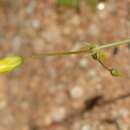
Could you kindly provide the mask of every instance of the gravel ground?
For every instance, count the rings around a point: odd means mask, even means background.
[[[106,50],[108,57],[106,64],[120,68],[124,73],[123,77],[114,78],[90,57],[87,57],[83,55],[78,56],[56,57],[41,58],[35,59],[27,58],[22,67],[9,74],[0,75],[0,130],[79,130],[130,130],[130,88],[129,90],[130,82],[130,63],[129,59],[130,51],[128,47],[124,46],[125,47],[120,47],[118,52],[115,56],[112,49]],[[39,53],[51,51],[73,50],[81,47],[85,45],[85,42],[96,43],[101,44],[128,38],[130,33],[130,0],[107,0],[102,4],[98,3],[96,12],[92,11],[90,7],[85,5],[83,1],[81,3],[80,10],[76,11],[75,9],[64,7],[59,7],[54,4],[54,0],[0,0],[0,46],[1,50],[0,57],[14,53],[28,57],[35,53]]]

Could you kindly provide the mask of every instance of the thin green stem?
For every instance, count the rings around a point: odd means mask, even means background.
[[[126,39],[126,40],[119,41],[107,44],[102,45],[97,47],[96,49],[102,49],[106,48],[115,47],[126,44],[130,44],[130,39]]]
[[[55,52],[51,52],[39,54],[33,54],[32,58],[33,57],[37,57],[50,56],[64,56],[69,55],[82,54],[87,53],[91,55],[92,54],[88,52],[88,49],[84,49],[82,50],[73,51],[69,51]]]
[[[110,71],[112,70],[101,61],[99,59],[98,61],[106,70]]]
[[[87,47],[82,49],[82,47],[80,50],[72,51],[68,51],[56,52],[52,52],[37,54],[33,54],[32,58],[33,57],[37,57],[52,56],[62,56],[71,55],[82,54],[87,53],[89,55],[94,55],[92,54],[96,53],[97,50],[103,49],[107,48],[114,47],[126,44],[129,44],[130,43],[130,39],[128,39],[120,41],[107,44],[102,45],[95,47],[91,48],[93,46],[90,45],[90,49],[88,45]]]

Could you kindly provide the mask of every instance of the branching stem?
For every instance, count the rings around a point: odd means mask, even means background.
[[[59,56],[72,55],[83,54],[94,55],[92,54],[96,53],[97,50],[99,50],[112,47],[116,47],[121,45],[128,44],[130,43],[130,39],[125,39],[127,40],[117,41],[119,42],[114,42],[107,44],[102,45],[94,47],[94,48],[89,48],[91,49],[88,48],[89,46],[86,46],[86,49],[85,46],[82,50],[82,47],[80,50],[72,51],[68,51],[54,52],[50,52],[38,54],[33,54],[32,58],[33,57],[38,57],[36,58],[40,57],[38,58],[42,57],[49,56]],[[90,46],[91,47],[91,43]]]

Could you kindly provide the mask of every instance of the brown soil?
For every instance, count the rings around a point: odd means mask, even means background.
[[[130,69],[129,65],[130,63],[129,59],[130,51],[128,47],[124,46],[125,47],[120,47],[118,53],[113,55],[113,50],[111,49],[106,50],[108,57],[106,64],[119,68],[124,72],[124,76],[117,78],[113,77],[96,62],[92,59],[83,55],[77,56],[53,57],[34,59],[26,59],[22,67],[9,74],[1,75],[0,80],[0,130],[130,130],[130,83]],[[84,46],[86,42],[103,44],[114,41],[117,41],[128,38],[130,33],[130,13],[130,0],[107,0],[105,3],[105,8],[102,10],[92,11],[90,7],[85,5],[82,1],[80,10],[64,7],[59,7],[54,4],[54,0],[1,0],[0,5],[0,40],[1,56],[9,55],[13,53],[25,56],[29,56],[33,53],[39,53],[53,51],[71,50]]]

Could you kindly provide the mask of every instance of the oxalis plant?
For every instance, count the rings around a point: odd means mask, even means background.
[[[66,51],[50,52],[38,54],[34,54],[30,57],[33,58],[43,58],[49,56],[64,56],[75,55],[82,54],[89,56],[90,56],[95,60],[101,64],[103,68],[104,68],[113,76],[117,77],[122,75],[122,72],[119,70],[115,68],[111,68],[104,63],[104,62],[107,58],[106,53],[105,54],[104,49],[113,47],[117,47],[121,45],[128,44],[130,43],[130,39],[126,39],[126,40],[119,41],[107,44],[100,45],[94,44],[87,44],[87,45],[83,47],[78,50],[74,51]],[[0,61],[0,73],[5,73],[10,72],[17,68],[18,67],[20,67],[24,62],[25,59],[26,61],[26,57],[24,57],[17,55],[10,55],[12,56],[8,56],[4,58],[1,58]]]

